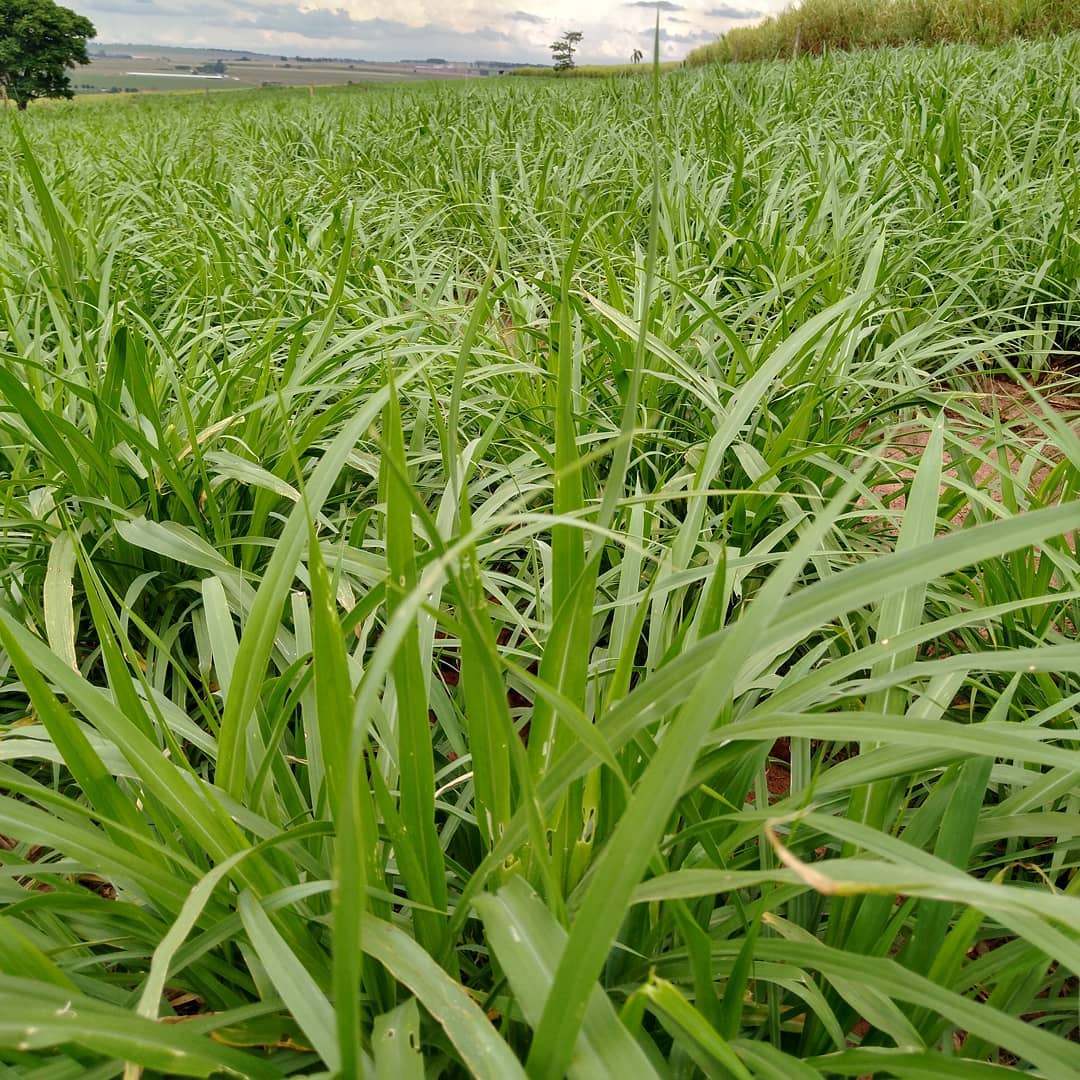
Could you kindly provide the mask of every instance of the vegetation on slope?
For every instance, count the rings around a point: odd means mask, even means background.
[[[514,69],[508,73],[515,76],[535,77],[540,76],[563,78],[601,78],[613,76],[651,76],[653,69],[652,65],[628,63],[618,64],[576,65],[574,67],[556,71],[550,66],[525,66]],[[659,69],[664,72],[674,70],[684,66],[682,61],[667,61],[659,64]]]
[[[732,29],[716,42],[694,49],[686,58],[690,65],[719,62],[785,59],[800,55],[819,55],[830,50],[846,50],[920,44],[963,43],[987,46],[1001,44],[1016,38],[1040,38],[1080,30],[1080,6],[1072,0],[802,0],[756,26]]]
[[[140,100],[116,109],[57,106],[0,128],[0,456],[0,757],[0,1062],[16,1075],[70,1078],[149,1074],[455,1076],[995,1077],[1002,1066],[1051,1079],[1080,1073],[1076,1028],[1080,564],[1075,557],[1080,460],[1072,382],[1038,393],[1078,340],[1078,42],[880,53],[793,67],[714,67],[658,80],[411,87],[382,92]],[[988,374],[1005,370],[1030,412],[1019,428],[983,391]]]

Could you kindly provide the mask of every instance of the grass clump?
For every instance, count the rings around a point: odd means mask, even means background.
[[[24,1076],[607,1076],[758,1077],[1076,1075],[1079,684],[1076,389],[1068,368],[1077,345],[1077,43],[1074,39],[980,53],[966,47],[831,57],[821,65],[704,68],[661,79],[418,86],[337,94],[156,99],[111,108],[52,107],[0,128],[0,496],[0,1064]]]
[[[690,65],[719,62],[785,59],[801,55],[821,55],[828,51],[952,43],[996,46],[1017,38],[1041,38],[1080,30],[1080,8],[1070,0],[802,0],[756,26],[731,29],[717,41],[691,51],[686,61]]]

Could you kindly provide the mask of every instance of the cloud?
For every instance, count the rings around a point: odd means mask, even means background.
[[[199,0],[194,4],[181,4],[185,17],[198,12],[204,24],[203,41],[210,37],[209,31],[227,29],[232,40],[241,33],[252,48],[274,44],[282,35],[281,48],[304,47],[303,42],[336,42],[335,53],[361,55],[374,52],[398,51],[402,55],[431,51],[439,41],[464,47],[492,43],[511,43],[514,39],[510,33],[487,26],[475,26],[465,33],[435,22],[416,25],[393,19],[357,17],[344,8],[302,7],[292,2],[267,3],[263,0],[235,0],[215,3],[211,0]],[[175,4],[167,0],[162,3],[143,0],[99,0],[92,6],[101,11],[122,14],[136,11],[158,17],[179,15]]]
[[[221,13],[221,5],[212,3],[191,3],[187,4],[159,3],[154,0],[95,0],[93,4],[80,5],[80,9],[85,6],[93,11],[119,15],[131,15],[141,17],[171,17],[184,18],[217,15]]]
[[[549,63],[552,30],[575,29],[585,33],[577,58],[580,63],[624,62],[635,47],[642,47],[637,28],[658,8],[652,0],[546,0],[535,9],[521,6],[537,0],[461,0],[456,5],[443,0],[79,0],[77,7],[97,25],[99,43],[119,42],[241,50],[281,55],[326,56],[387,60],[432,56],[463,60],[478,59]],[[721,18],[753,18],[732,0],[658,0],[666,30],[662,33],[664,58],[676,59],[700,41],[712,39],[724,22],[704,22],[700,11],[708,6]],[[765,10],[781,6],[789,0],[745,0]],[[718,27],[705,38],[702,25]]]
[[[728,6],[721,6],[704,12],[706,17],[733,19],[736,20],[749,20],[762,17],[764,13],[762,11],[749,9],[741,9]]]

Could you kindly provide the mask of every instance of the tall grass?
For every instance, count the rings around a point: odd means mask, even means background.
[[[895,1077],[1077,1074],[1077,928],[1079,459],[1069,361],[1077,339],[1077,42],[876,54],[812,66],[708,69],[655,80],[408,87],[380,92],[178,99],[42,111],[0,130],[0,477],[0,720],[0,1062],[16,1076],[157,1075]],[[992,372],[1016,384],[1029,413],[1019,424],[984,393]],[[893,437],[915,430],[919,449],[905,458]]]
[[[514,76],[564,78],[605,78],[613,76],[650,76],[653,70],[651,65],[628,63],[619,64],[576,65],[572,68],[555,71],[551,66],[525,66],[513,69],[508,73]],[[666,72],[675,70],[683,66],[683,61],[666,61],[659,65],[660,70]]]
[[[1070,0],[802,0],[757,25],[729,30],[717,41],[691,51],[686,62],[691,65],[715,62],[770,60],[806,55],[820,55],[828,51],[890,47],[913,44],[964,43],[985,46],[1001,45],[1015,38],[1041,38],[1080,30],[1080,8]]]

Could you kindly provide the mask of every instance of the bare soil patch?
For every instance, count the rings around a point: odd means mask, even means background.
[[[1046,410],[1047,406],[1075,433],[1080,434],[1080,387],[1075,379],[1055,374],[1036,387],[1039,401],[1022,385],[1010,379],[994,376],[978,378],[970,395],[954,395],[955,406],[945,408],[947,430],[941,495],[944,512],[952,526],[961,525],[971,511],[970,501],[955,498],[955,487],[969,484],[995,502],[1002,502],[1006,477],[1015,494],[1044,505],[1065,494],[1059,477],[1055,490],[1044,490],[1062,454]],[[930,433],[928,426],[914,422],[900,426],[877,453],[891,477],[872,484],[871,489],[893,522],[906,506],[906,493],[929,443]],[[857,441],[865,437],[865,428],[855,433]],[[863,497],[859,505],[869,507],[871,502]],[[943,521],[941,531],[951,531]],[[1075,551],[1075,534],[1070,541]],[[880,520],[875,513],[868,520]]]

